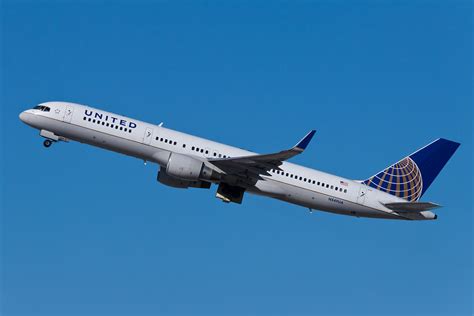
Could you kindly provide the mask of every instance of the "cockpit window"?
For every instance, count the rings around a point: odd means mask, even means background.
[[[46,106],[38,106],[40,105],[36,106],[32,109],[37,109],[45,112],[49,112],[50,110],[50,108]]]

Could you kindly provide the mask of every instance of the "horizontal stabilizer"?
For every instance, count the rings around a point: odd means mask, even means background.
[[[430,202],[396,202],[394,203],[389,203],[383,204],[383,205],[392,210],[398,212],[421,212],[426,211],[440,207],[440,205]]]

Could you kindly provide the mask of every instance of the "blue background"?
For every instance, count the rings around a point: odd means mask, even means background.
[[[369,315],[460,315],[472,313],[472,5],[470,1],[276,2],[208,2],[6,1],[2,5],[2,253],[1,307],[3,315],[241,315],[245,314],[284,315]],[[63,100],[86,104],[194,134],[264,153],[288,148],[312,128],[319,130],[305,153],[292,161],[354,179],[364,179],[436,138],[443,137],[463,143],[423,198],[444,205],[436,222],[413,222],[360,219],[315,212],[274,200],[246,195],[243,205],[226,205],[215,198],[213,190],[176,190],[156,183],[157,166],[78,143],[59,143],[46,151],[37,132],[18,121],[19,112],[46,100]]]

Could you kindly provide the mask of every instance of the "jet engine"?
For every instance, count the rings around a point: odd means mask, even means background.
[[[192,157],[180,154],[175,153],[171,153],[166,168],[166,172],[169,176],[180,179],[185,180],[192,181],[203,180],[216,181],[220,179],[220,174],[216,172],[206,165],[201,161]]]
[[[168,174],[167,173],[165,168],[161,167],[159,172],[158,173],[157,180],[162,184],[176,188],[187,188],[191,187],[198,188],[203,188],[208,189],[211,187],[211,183],[209,182],[197,180],[198,181],[193,181],[185,180],[173,177]]]

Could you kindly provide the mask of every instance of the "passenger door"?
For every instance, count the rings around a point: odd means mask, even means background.
[[[71,106],[67,105],[65,108],[64,116],[63,117],[63,121],[69,123],[71,122],[72,117],[74,108]]]
[[[146,128],[143,140],[143,143],[149,145],[151,142],[151,140],[153,136],[153,129],[151,128]]]
[[[367,193],[367,186],[365,185],[361,185],[360,188],[359,193],[357,199],[357,203],[363,205],[365,202],[366,197]]]

